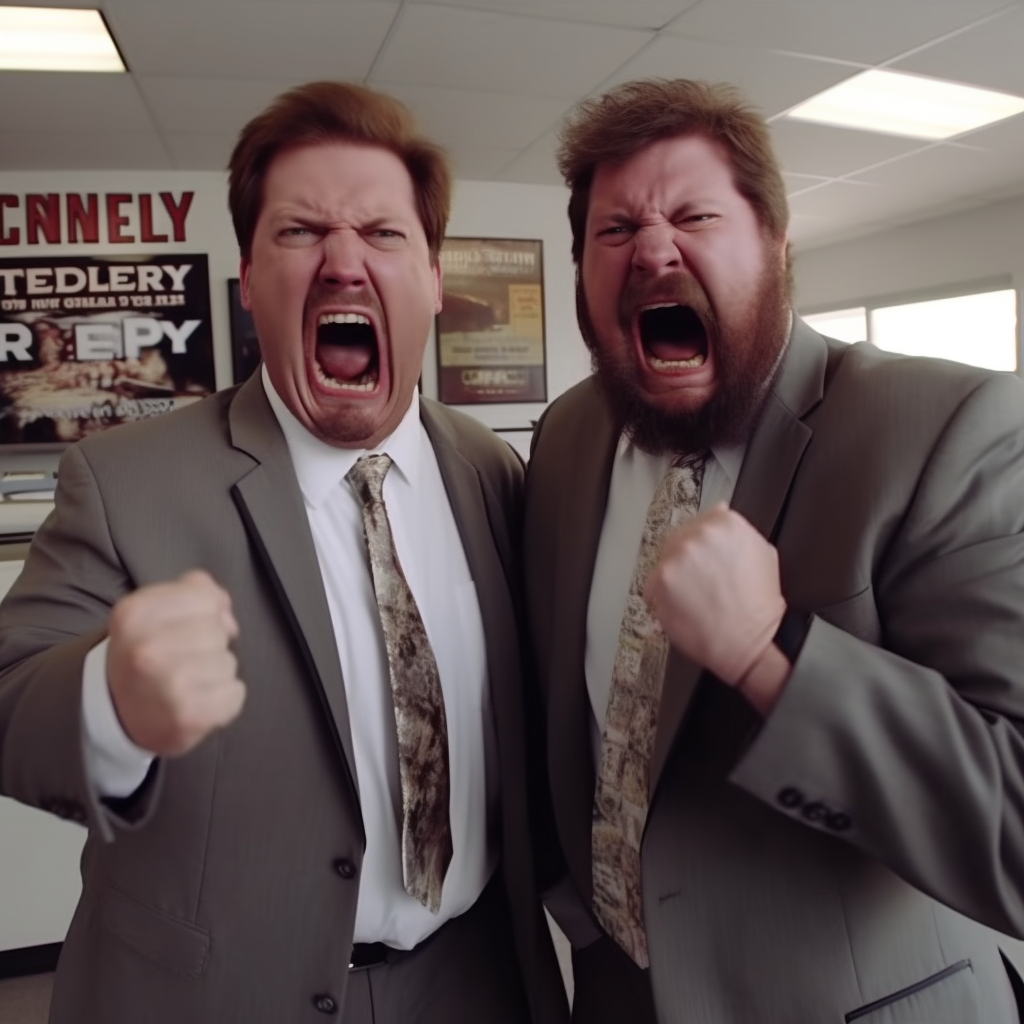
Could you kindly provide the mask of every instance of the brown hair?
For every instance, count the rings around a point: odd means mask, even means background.
[[[598,164],[625,161],[649,145],[664,138],[701,135],[723,146],[731,164],[736,188],[750,203],[762,227],[771,237],[780,238],[786,230],[789,216],[784,183],[772,147],[768,125],[760,114],[749,105],[738,90],[729,84],[682,79],[653,79],[627,82],[598,97],[581,102],[562,127],[557,158],[559,168],[570,189],[569,216],[573,237],[572,259],[578,264],[582,256],[592,179]]]
[[[229,207],[242,257],[249,259],[256,225],[262,208],[264,178],[275,155],[288,148],[340,141],[348,141],[382,147],[401,159],[412,180],[419,214],[433,261],[437,262],[450,211],[452,186],[450,166],[442,149],[417,133],[416,125],[408,108],[394,98],[356,84],[327,81],[305,84],[282,94],[242,129],[229,161]]]

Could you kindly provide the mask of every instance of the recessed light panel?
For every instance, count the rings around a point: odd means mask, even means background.
[[[910,74],[877,69],[864,72],[821,93],[790,111],[786,118],[932,140],[945,139],[1024,112],[1024,98],[1008,94]]]
[[[80,71],[91,72],[126,72],[125,66],[98,10],[20,7],[0,7],[0,70]]]

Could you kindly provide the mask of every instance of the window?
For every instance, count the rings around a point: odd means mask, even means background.
[[[944,358],[990,369],[1013,371],[1017,369],[1017,303],[1015,289],[1002,289],[925,301],[890,305],[876,305],[824,312],[804,317],[806,321],[822,333],[846,342],[866,340],[887,351]]]
[[[867,310],[863,307],[859,307],[809,315],[802,318],[821,333],[838,340],[851,343],[867,339]]]

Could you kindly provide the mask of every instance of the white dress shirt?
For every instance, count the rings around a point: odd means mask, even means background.
[[[637,448],[624,434],[620,439],[613,464],[607,505],[592,580],[588,604],[585,673],[592,714],[590,724],[595,765],[599,765],[601,740],[623,615],[638,555],[648,509],[658,485],[670,467],[675,454],[651,455]],[[705,466],[699,510],[704,511],[720,501],[730,503],[747,445],[712,448]]]
[[[497,744],[490,698],[482,620],[476,592],[433,448],[419,418],[418,395],[394,433],[372,451],[387,453],[394,462],[384,482],[384,496],[399,558],[418,606],[437,661],[447,717],[453,857],[446,876],[440,913],[434,915],[404,891],[401,864],[401,801],[394,716],[386,654],[364,540],[361,505],[344,477],[363,451],[334,447],[318,440],[293,417],[274,390],[264,369],[262,383],[285,436],[305,504],[329,606],[351,718],[353,749],[366,840],[353,941],[379,941],[399,949],[411,949],[448,920],[473,906],[494,870],[498,853],[492,838],[498,818]],[[130,795],[146,775],[151,758],[128,741],[118,722],[105,680],[105,642],[87,657],[83,697],[89,771],[100,792],[107,796]]]

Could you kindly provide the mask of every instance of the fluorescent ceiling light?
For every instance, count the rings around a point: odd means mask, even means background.
[[[1024,98],[1012,95],[915,75],[878,69],[866,71],[821,93],[790,111],[786,118],[928,139],[945,139],[999,120],[1024,112]]]
[[[93,72],[124,72],[126,68],[98,10],[19,7],[0,7],[0,70],[82,71]]]

